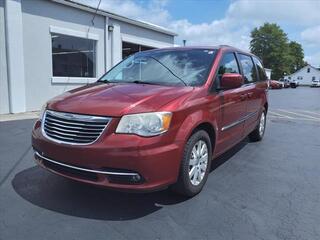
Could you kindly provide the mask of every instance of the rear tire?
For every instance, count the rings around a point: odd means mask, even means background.
[[[212,146],[210,138],[207,132],[203,130],[199,130],[192,135],[189,139],[185,145],[178,178],[177,182],[173,185],[171,189],[175,192],[182,195],[186,196],[191,197],[199,193],[202,189],[207,179],[210,170],[212,154]]]
[[[257,126],[248,136],[250,140],[250,141],[254,142],[259,141],[261,141],[263,137],[265,132],[266,122],[266,111],[263,107],[263,110],[260,116],[259,121]]]

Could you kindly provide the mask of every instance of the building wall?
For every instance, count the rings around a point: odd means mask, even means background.
[[[137,26],[127,23],[112,19],[110,19],[109,24],[116,24],[120,25],[121,33],[122,34],[126,34],[138,37],[144,39],[150,40],[150,43],[154,41],[157,41],[164,46],[169,45],[169,46],[173,46],[174,42],[174,37],[163,33],[157,32],[147,29]]]
[[[4,1],[0,0],[0,114],[7,113],[9,113],[8,83],[7,72],[6,50],[5,27],[5,18],[4,5]]]
[[[320,80],[320,71],[310,66],[307,66],[290,75],[284,77],[284,79],[293,80],[297,80],[302,85],[310,85],[312,81],[312,77],[315,77],[316,80]],[[310,70],[310,72],[308,72],[308,67]],[[288,78],[290,77],[291,79]]]
[[[91,26],[92,14],[70,7],[48,1],[38,0],[30,0],[26,1],[22,1],[23,23],[23,33],[24,55],[25,71],[26,93],[26,111],[39,110],[47,100],[68,90],[83,85],[78,83],[52,83],[52,56],[50,26],[58,27],[83,32],[88,32],[98,35],[99,39],[96,46],[97,57],[96,62],[97,76],[103,75],[104,69],[104,39],[105,19],[101,16],[96,16],[94,27]]]
[[[170,35],[154,31],[137,26],[124,22],[115,19],[109,18],[108,21],[108,25],[114,26],[114,30],[110,34],[108,45],[109,52],[113,52],[107,57],[109,64],[108,69],[113,65],[117,64],[121,60],[122,56],[122,42],[128,42],[146,46],[150,47],[161,48],[166,47],[170,47],[174,45],[174,36],[170,36]]]

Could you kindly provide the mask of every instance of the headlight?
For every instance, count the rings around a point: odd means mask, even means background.
[[[158,135],[167,131],[169,127],[171,121],[172,113],[168,112],[155,112],[151,113],[133,114],[123,116],[120,121],[116,130],[116,133],[121,133],[134,134],[142,136],[153,136]]]
[[[44,104],[41,109],[39,115],[39,120],[42,121],[43,116],[46,109],[47,104]]]

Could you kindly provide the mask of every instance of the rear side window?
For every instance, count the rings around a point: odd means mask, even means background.
[[[259,79],[260,81],[264,81],[268,79],[268,78],[263,67],[262,63],[257,58],[253,57],[255,63],[258,71]]]
[[[252,60],[250,56],[242,54],[239,54],[239,58],[241,66],[242,66],[243,74],[245,79],[245,83],[249,83],[256,82],[257,80],[257,75],[255,67]]]

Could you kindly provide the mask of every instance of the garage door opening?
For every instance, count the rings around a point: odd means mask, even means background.
[[[154,49],[154,48],[141,45],[137,44],[135,44],[127,42],[122,42],[122,59],[124,59],[133,54],[137,52],[149,50]]]

